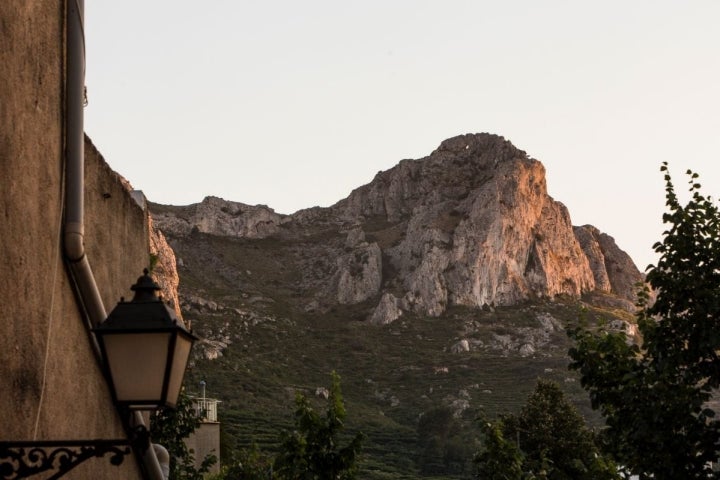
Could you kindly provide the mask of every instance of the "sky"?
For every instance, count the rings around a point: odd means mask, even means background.
[[[257,0],[152,0],[85,2],[87,104],[84,128],[110,165],[155,203],[181,205],[200,202],[208,194],[252,205],[264,204],[285,215],[311,206],[330,206],[403,159],[427,157],[444,139],[467,133],[489,132],[501,135],[544,164],[549,195],[567,206],[574,225],[592,224],[615,239],[641,269],[657,260],[651,246],[662,238],[665,196],[660,164],[667,160],[678,192],[686,191],[686,169],[698,172],[704,193],[718,199],[720,183],[720,2],[713,0],[602,0],[508,0],[502,1],[426,0]]]

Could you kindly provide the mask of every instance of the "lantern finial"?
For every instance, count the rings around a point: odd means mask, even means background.
[[[143,275],[139,277],[136,283],[131,286],[131,290],[135,292],[133,302],[144,302],[161,301],[156,293],[162,289],[153,279],[149,274],[148,268],[143,270]]]

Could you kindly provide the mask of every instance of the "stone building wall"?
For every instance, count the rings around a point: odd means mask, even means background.
[[[65,2],[58,0],[9,0],[0,2],[0,60],[3,80],[0,84],[0,289],[0,304],[3,308],[0,324],[0,404],[5,412],[0,416],[0,440],[121,438],[125,436],[100,367],[63,258],[62,227],[64,184],[63,170],[65,44],[64,19]],[[146,214],[130,196],[119,179],[89,142],[86,147],[85,238],[86,251],[107,310],[111,311],[121,296],[131,297],[130,287],[148,264],[148,238]],[[107,458],[89,459],[65,478],[86,479],[125,479],[142,478],[137,461],[129,456],[120,467],[112,466]]]
[[[203,459],[208,455],[213,455],[219,460],[210,468],[210,473],[219,473],[220,469],[220,431],[221,425],[217,422],[203,422],[185,441],[187,448],[193,452],[195,460],[195,466],[199,467]]]

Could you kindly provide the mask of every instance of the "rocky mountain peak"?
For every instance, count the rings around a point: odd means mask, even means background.
[[[612,238],[591,226],[573,227],[567,207],[548,196],[544,166],[500,136],[483,133],[457,136],[444,141],[429,156],[416,160],[403,160],[393,168],[378,173],[370,183],[354,190],[348,197],[328,208],[313,208],[282,217],[266,206],[250,206],[209,196],[198,205],[159,208],[155,219],[159,227],[171,235],[187,235],[193,230],[212,234],[248,238],[276,237],[303,245],[293,263],[300,272],[297,290],[307,296],[306,309],[328,309],[334,304],[371,305],[366,316],[374,323],[390,323],[406,312],[439,317],[450,305],[476,306],[513,305],[530,300],[563,296],[575,297],[598,291],[613,295],[623,307],[631,309],[635,299],[635,285],[643,276]]]
[[[515,147],[512,143],[501,136],[489,133],[477,133],[460,135],[444,140],[432,154],[448,153],[454,155],[463,155],[467,158],[472,159],[481,159],[490,160],[496,158],[511,158],[517,156],[526,156],[525,152]]]
[[[444,141],[430,156],[419,160],[403,160],[394,168],[377,174],[371,183],[353,191],[350,196],[335,206],[345,218],[380,215],[386,216],[390,221],[395,221],[412,214],[413,209],[419,205],[433,203],[440,201],[461,199],[486,182],[496,173],[505,170],[519,162],[535,163],[540,169],[538,173],[542,178],[537,179],[544,181],[544,169],[539,162],[529,159],[525,153],[500,136],[483,133],[457,136]]]

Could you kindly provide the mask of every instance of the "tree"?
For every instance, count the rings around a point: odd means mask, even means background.
[[[255,443],[250,449],[243,449],[235,453],[227,465],[223,467],[220,473],[210,478],[216,480],[273,480],[273,460],[271,456],[260,451]]]
[[[338,436],[343,429],[346,413],[340,387],[340,377],[333,371],[327,410],[324,417],[317,413],[303,394],[297,394],[295,404],[294,429],[284,435],[279,454],[275,460],[275,472],[278,478],[289,480],[350,480],[355,478],[357,467],[357,458],[359,454],[363,437],[361,433],[356,434],[345,447],[340,448]]]
[[[688,170],[690,199],[683,207],[677,196],[665,162],[660,169],[664,172],[667,212],[662,219],[669,226],[654,249],[660,256],[657,266],[649,265],[646,280],[657,296],[652,303],[646,287],[641,293],[637,318],[642,345],[631,343],[624,333],[602,328],[579,327],[568,332],[577,344],[569,352],[573,361],[570,367],[580,372],[583,386],[588,390],[593,408],[599,409],[606,421],[606,444],[617,460],[642,479],[701,479],[719,478],[709,465],[718,459],[720,440],[720,424],[707,404],[720,384],[720,215],[711,198],[701,195],[697,174]]]
[[[199,468],[195,468],[194,452],[190,451],[184,441],[188,437],[200,426],[202,417],[196,412],[191,399],[183,390],[178,397],[176,409],[166,407],[158,411],[152,418],[150,432],[153,442],[163,445],[170,455],[170,480],[203,480],[204,476],[217,461],[215,455],[208,455],[203,459]]]
[[[464,431],[463,425],[453,410],[444,406],[433,408],[423,413],[418,422],[417,431],[417,445],[419,454],[416,461],[422,475],[463,474],[470,466],[470,462],[473,452],[473,437]]]
[[[485,448],[476,458],[479,479],[503,479],[544,478],[558,480],[611,480],[620,478],[614,464],[602,455],[593,435],[576,409],[566,398],[559,385],[551,381],[539,379],[534,390],[518,415],[505,415],[496,423],[485,428]],[[519,461],[524,476],[520,476],[514,467]]]
[[[502,432],[503,421],[495,423],[483,422],[482,427],[484,438],[483,448],[476,454],[474,460],[476,467],[476,479],[481,480],[523,480],[523,458],[522,453],[515,442],[506,440]]]

